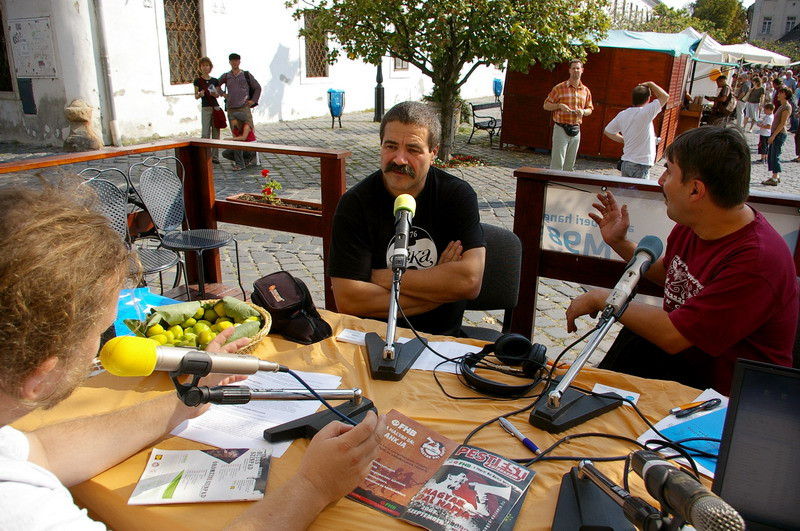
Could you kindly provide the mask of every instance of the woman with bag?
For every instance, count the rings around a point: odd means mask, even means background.
[[[201,138],[207,138],[220,139],[220,129],[227,127],[224,113],[217,103],[219,82],[217,78],[209,76],[213,66],[209,57],[202,57],[197,63],[202,74],[194,80],[195,94],[195,99],[201,99]],[[214,148],[212,151],[212,162],[219,165],[218,149]],[[215,114],[222,115],[222,123],[220,123]]]

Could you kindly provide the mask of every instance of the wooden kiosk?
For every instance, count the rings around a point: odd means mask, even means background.
[[[644,81],[653,81],[671,94],[666,109],[654,122],[656,136],[663,138],[657,149],[656,160],[660,159],[666,146],[670,144],[677,133],[690,49],[697,41],[685,34],[668,34],[620,31],[610,31],[608,37],[599,43],[599,52],[588,55],[582,80],[591,91],[595,111],[583,121],[579,154],[592,157],[619,159],[622,153],[622,145],[604,137],[603,129],[618,113],[631,105],[631,90]],[[501,143],[551,150],[553,124],[551,113],[543,109],[543,103],[553,86],[569,78],[569,63],[562,63],[549,71],[535,64],[527,73],[508,71],[506,75]]]

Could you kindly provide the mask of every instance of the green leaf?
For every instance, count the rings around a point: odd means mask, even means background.
[[[246,303],[233,297],[227,296],[222,299],[222,301],[227,316],[234,318],[244,319],[248,317],[255,316],[260,317],[260,313],[255,309]]]
[[[226,344],[241,338],[245,337],[249,338],[255,336],[258,332],[262,326],[259,321],[250,321],[241,324],[235,328],[234,332],[228,340]]]
[[[136,336],[141,337],[146,337],[145,332],[147,327],[142,321],[135,319],[124,319],[123,322]]]
[[[200,302],[196,301],[187,302],[157,307],[152,315],[148,320],[148,326],[156,323],[152,323],[155,315],[167,322],[170,326],[181,323],[194,315],[201,306]]]

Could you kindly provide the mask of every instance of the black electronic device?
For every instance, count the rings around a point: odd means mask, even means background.
[[[800,453],[796,450],[800,436],[800,370],[786,367],[740,359],[735,366],[731,391],[713,483],[712,490],[741,514],[750,530],[800,529]]]
[[[494,343],[486,345],[481,351],[463,357],[460,363],[460,372],[467,385],[477,391],[491,396],[502,397],[514,397],[523,395],[533,388],[541,379],[547,364],[546,347],[538,343],[532,344],[526,337],[519,334],[504,334]],[[477,373],[475,368],[483,368],[531,380],[523,384],[513,385],[489,379]],[[502,365],[493,363],[484,358],[492,353]]]

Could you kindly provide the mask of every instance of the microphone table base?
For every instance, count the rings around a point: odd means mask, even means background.
[[[402,379],[422,352],[427,348],[427,343],[417,338],[405,343],[393,343],[395,357],[391,360],[384,359],[383,354],[386,343],[378,334],[372,332],[365,335],[366,353],[365,357],[368,363],[372,379],[381,380],[398,381]]]
[[[530,414],[529,423],[533,426],[551,433],[559,433],[571,428],[614,409],[622,404],[622,399],[614,393],[608,393],[599,396],[589,395],[571,388],[565,389],[559,408],[552,408],[545,399],[551,389],[556,386],[558,379],[542,394],[546,397],[541,400]]]
[[[636,527],[626,518],[621,506],[616,503],[589,479],[579,479],[579,467],[573,467],[570,472],[563,476],[556,509],[552,525],[552,531],[572,531],[580,529],[612,529],[616,531],[635,531]]]
[[[317,413],[264,430],[263,436],[265,440],[271,443],[276,443],[299,438],[311,438],[328,424],[333,421],[341,419],[330,410],[326,409]],[[339,405],[335,409],[357,422],[361,422],[369,410],[377,411],[372,401],[366,398],[362,398],[361,403],[357,405],[349,402]]]

